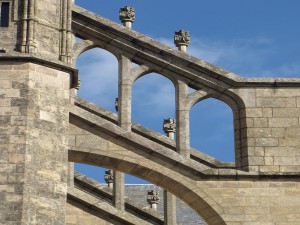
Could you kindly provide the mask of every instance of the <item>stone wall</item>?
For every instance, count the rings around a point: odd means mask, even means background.
[[[0,224],[50,224],[64,224],[67,183],[67,136],[70,74],[36,64],[6,61],[8,62],[0,62],[0,173]]]
[[[300,224],[300,208],[299,210],[300,201],[299,197],[300,191],[300,187],[299,182],[289,181],[207,181],[205,182],[198,182],[198,187],[204,191],[213,201],[218,207],[223,219],[225,220],[227,225],[296,225]],[[191,204],[197,204],[196,202]]]
[[[269,87],[271,88],[261,88],[243,89],[239,90],[239,94],[243,98],[246,108],[240,112],[243,122],[241,128],[244,166],[249,166],[249,170],[272,174],[280,173],[291,174],[299,173],[300,169],[300,144],[299,140],[300,130],[300,89],[291,87],[287,88]]]

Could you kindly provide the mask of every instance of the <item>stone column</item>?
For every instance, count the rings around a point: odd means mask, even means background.
[[[188,150],[190,146],[189,139],[189,112],[184,104],[184,100],[188,95],[188,86],[183,82],[178,80],[178,84],[176,86],[176,110],[177,132],[177,136],[176,140],[177,152],[182,155],[189,158],[189,154]],[[182,30],[177,31],[179,32],[175,32],[174,39],[174,43],[178,49],[179,50],[186,53],[186,49],[190,42],[190,37],[189,32]]]
[[[189,112],[186,108],[184,101],[188,94],[188,86],[183,82],[178,80],[178,84],[176,86],[176,120],[177,122],[176,127],[177,133],[176,140],[176,144],[177,152],[182,155],[186,157],[189,157],[189,150],[188,150],[190,146],[189,125]]]
[[[113,176],[113,172],[112,170],[108,170],[106,171],[105,172],[104,179],[106,183],[107,183],[109,188],[113,188],[114,177]]]
[[[174,43],[178,49],[179,50],[183,52],[186,52],[187,46],[189,45],[190,41],[190,36],[188,31],[180,30],[177,32],[175,32],[174,39]]]
[[[126,7],[121,8],[119,12],[119,18],[124,25],[126,27],[131,28],[132,26],[133,21],[134,23],[135,17],[135,12],[134,8],[128,6],[124,6]]]
[[[159,203],[160,199],[159,195],[159,191],[153,190],[149,190],[151,191],[148,191],[147,197],[147,201],[150,207],[150,209],[152,209],[156,211],[157,209],[157,204]]]
[[[175,225],[177,224],[176,211],[176,196],[175,196],[166,190],[164,190],[164,224],[167,225]]]
[[[119,71],[118,92],[119,90],[118,97],[118,115],[119,125],[124,129],[128,131],[132,130],[131,129],[131,95],[132,83],[130,79],[131,64],[131,60],[124,56],[121,56],[119,60]]]
[[[118,171],[114,171],[113,175],[114,179],[113,188],[113,200],[114,206],[118,209],[122,211],[124,211],[125,207],[125,196],[124,179],[124,173]]]
[[[119,70],[118,93],[118,97],[115,102],[115,107],[118,112],[118,117],[119,125],[124,129],[131,132],[131,94],[132,84],[130,80],[131,60],[125,56],[121,55],[119,61]],[[117,209],[121,210],[125,210],[124,181],[124,174],[118,171],[114,171],[114,204]],[[135,18],[135,13],[134,9],[128,6],[124,6],[126,7],[120,9],[119,16],[120,19],[126,27],[131,28]]]
[[[164,190],[164,224],[167,225],[174,225],[178,224],[175,222],[177,221],[176,216],[176,197],[172,194],[170,193],[166,190]],[[175,119],[167,118],[169,119],[165,119],[164,118],[163,129],[167,136],[173,139],[174,139],[174,135],[176,132],[176,121]]]

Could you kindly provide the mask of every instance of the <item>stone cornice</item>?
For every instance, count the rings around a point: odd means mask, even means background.
[[[63,63],[63,62],[56,60],[58,61],[56,61],[45,59],[40,58],[36,56],[35,56],[16,54],[17,55],[12,55],[6,56],[8,55],[2,56],[0,54],[0,61],[4,61],[23,62],[34,63],[45,66],[51,68],[66,72],[70,74],[71,78],[70,88],[74,88],[78,87],[79,81],[79,79],[78,70],[71,66]]]

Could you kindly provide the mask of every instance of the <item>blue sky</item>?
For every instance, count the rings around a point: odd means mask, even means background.
[[[125,5],[134,6],[136,13],[136,20],[133,25],[133,30],[147,35],[168,45],[173,46],[173,32],[182,29],[190,31],[191,43],[188,49],[188,53],[239,75],[249,77],[300,77],[300,33],[299,29],[300,13],[299,15],[300,1],[296,0],[253,0],[249,1],[231,0],[226,1],[218,0],[188,0],[184,1],[172,0],[131,1],[121,0],[108,1],[100,0],[75,0],[76,4],[120,24],[118,17],[119,9]],[[210,99],[197,104],[192,109],[190,114],[191,128],[191,146],[223,161],[233,161],[234,154],[233,137],[232,110],[226,105],[214,99]],[[133,88],[133,121],[162,133],[162,122],[165,117],[175,117],[174,88],[171,82],[165,78],[156,74],[150,74],[136,81]],[[82,82],[81,88],[78,95],[114,112],[114,100],[117,96],[117,61],[111,54],[99,49],[94,49],[80,56],[77,63]],[[102,173],[95,168],[77,165],[76,169],[90,176],[103,182]],[[126,183],[142,182],[126,175]]]

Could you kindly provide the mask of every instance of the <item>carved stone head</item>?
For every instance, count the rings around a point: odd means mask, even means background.
[[[177,46],[175,47],[184,46],[182,45],[187,46],[190,44],[190,36],[188,31],[180,30],[177,32],[175,32],[174,39],[174,44]]]
[[[158,204],[160,200],[159,193],[160,192],[155,190],[151,190],[146,193],[148,193],[147,196],[147,202],[150,204]]]
[[[126,22],[134,22],[135,18],[135,12],[134,8],[128,6],[124,6],[126,7],[121,8],[119,12],[119,18],[123,23]]]
[[[163,129],[165,133],[175,133],[176,131],[176,120],[171,118],[166,118],[168,119],[164,119],[163,125]]]

